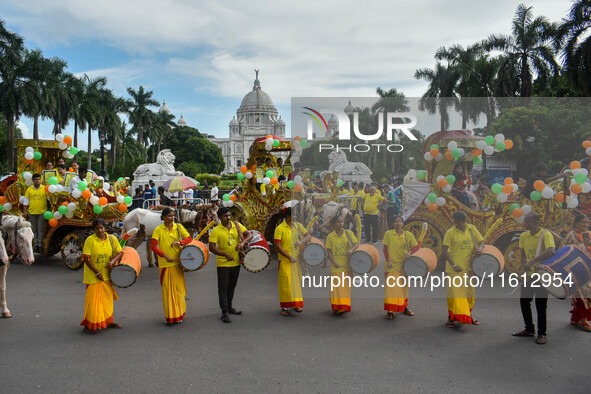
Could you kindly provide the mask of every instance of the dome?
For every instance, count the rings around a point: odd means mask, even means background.
[[[171,112],[170,109],[166,106],[166,102],[164,100],[163,103],[161,107],[160,107],[158,111],[159,113],[166,112],[168,114],[172,113]]]
[[[344,112],[349,116],[351,116],[355,110],[355,106],[354,108],[351,104],[351,100],[349,98],[348,105],[345,107]]]
[[[338,126],[338,119],[333,115],[335,114],[331,114],[331,118],[327,121],[328,125],[331,125]]]
[[[232,126],[238,125],[238,121],[236,119],[234,115],[233,118],[230,122],[229,125]]]
[[[266,111],[274,113],[278,113],[277,109],[275,108],[271,98],[268,94],[261,90],[260,82],[258,78],[258,72],[257,77],[254,82],[253,90],[246,95],[243,99],[237,113],[244,112],[262,111]]]
[[[178,126],[185,126],[187,125],[187,121],[184,118],[182,114],[181,115],[181,116],[177,123]]]
[[[282,119],[281,116],[280,116],[276,123],[277,125],[281,125],[281,126],[285,125],[285,123]]]

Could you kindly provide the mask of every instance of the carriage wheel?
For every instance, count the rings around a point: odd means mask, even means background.
[[[82,236],[75,233],[71,233],[66,235],[63,239],[61,243],[61,253],[62,259],[68,268],[73,270],[77,270],[82,267],[83,263],[82,258],[82,254],[85,237]]]
[[[523,273],[523,268],[521,262],[521,255],[519,249],[519,239],[511,241],[505,249],[503,253],[505,260],[505,270],[510,274],[514,273],[519,274]]]
[[[443,241],[443,237],[439,230],[430,223],[428,223],[428,227],[425,236],[423,240],[422,247],[431,249],[437,256],[441,256],[441,250]],[[404,225],[403,229],[412,233],[416,240],[418,241],[421,233],[423,224],[425,222],[418,220],[410,220]]]

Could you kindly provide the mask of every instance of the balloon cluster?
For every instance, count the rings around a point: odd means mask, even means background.
[[[456,180],[455,176],[450,174],[450,175],[445,176],[441,175],[437,177],[436,182],[437,180],[437,186],[443,190],[441,191],[448,193],[451,191],[452,187]]]
[[[424,201],[425,205],[427,205],[429,211],[433,212],[437,211],[438,208],[444,206],[446,202],[446,201],[445,197],[438,197],[435,192],[430,192],[427,196]]]
[[[53,227],[57,226],[59,220],[63,217],[70,219],[74,217],[74,212],[77,208],[77,204],[73,202],[64,202],[57,208],[56,212],[46,211],[43,215],[45,219],[49,221],[49,226]]]
[[[307,140],[305,140],[298,136],[297,135],[294,139],[294,140],[292,143],[292,148],[296,150],[297,151],[301,150],[301,149],[306,147],[308,144]]]
[[[253,177],[253,173],[254,173],[256,169],[256,165],[254,165],[253,164],[252,171],[248,171],[250,170],[246,167],[248,166],[241,166],[240,171],[241,171],[237,176],[239,180],[247,179],[251,179]]]
[[[503,185],[496,183],[491,186],[491,191],[496,195],[497,201],[501,203],[505,203],[508,199],[509,195],[518,191],[518,185],[514,183],[513,177],[506,177]],[[541,193],[539,199],[533,201],[538,201],[541,197]]]
[[[62,156],[66,159],[72,158],[79,152],[78,148],[74,147],[67,148],[73,141],[71,136],[67,135],[63,136],[60,132],[55,137],[56,141],[59,143],[59,147],[62,152]]]
[[[514,203],[510,205],[510,211],[514,218],[516,222],[520,223],[521,225],[524,221],[525,217],[528,213],[532,212],[532,207],[528,205],[525,205],[521,206],[517,203]]]
[[[266,143],[265,148],[267,151],[271,151],[273,147],[278,147],[280,144],[280,140],[271,135],[267,135],[266,138]]]
[[[415,171],[417,170],[411,169],[407,172],[407,173],[406,177],[410,180],[414,180],[425,181],[427,177],[427,171],[423,170]]]
[[[582,144],[583,148],[584,148],[587,155],[587,156],[591,156],[591,141],[588,140],[584,140]]]
[[[13,210],[12,209],[12,204],[10,204],[4,196],[0,196],[0,212]]]
[[[25,150],[25,155],[24,155],[26,163],[29,164],[33,163],[36,160],[41,160],[42,156],[41,152],[37,151],[36,151],[31,147],[27,147]]]
[[[231,207],[233,206],[235,201],[236,201],[236,195],[224,194],[222,198],[223,202],[224,203],[222,203],[224,207]]]

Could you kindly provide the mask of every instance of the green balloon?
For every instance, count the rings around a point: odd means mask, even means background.
[[[80,191],[84,191],[88,186],[87,182],[85,181],[81,181],[77,184],[77,187]]]
[[[289,189],[293,189],[295,185],[295,182],[293,180],[289,180],[287,184]]]
[[[494,144],[495,140],[496,139],[492,136],[490,135],[486,137],[485,138],[485,142],[488,144],[486,145],[492,146]]]
[[[337,182],[337,187],[341,187],[344,183],[341,179],[338,179]]]
[[[94,213],[98,214],[102,213],[103,209],[103,207],[101,207],[101,206],[97,204],[98,205],[94,205],[93,208]]]
[[[66,206],[62,205],[60,207],[59,205],[58,212],[63,215],[64,215],[68,212],[68,208]]]
[[[242,173],[238,173],[237,176],[238,180],[242,180],[245,179],[245,175]]]
[[[433,202],[435,202],[437,199],[437,195],[435,193],[431,192],[432,193],[429,193],[427,197],[428,201]]]
[[[542,196],[542,193],[538,191],[532,191],[530,194],[530,196],[531,200],[536,201],[537,201],[541,200]]]
[[[308,144],[307,140],[302,139],[300,142],[300,146],[303,148],[305,148]]]
[[[587,178],[588,177],[584,174],[580,173],[575,176],[575,180],[577,183],[578,184],[582,184],[586,182]]]
[[[417,179],[421,180],[426,178],[426,171],[422,170],[417,172]]]
[[[450,175],[446,176],[446,179],[449,185],[453,185],[455,183],[456,179],[454,175]]]
[[[75,155],[79,152],[78,148],[74,147],[72,147],[73,148],[70,148],[69,152],[71,153],[69,154]]]
[[[435,149],[439,149],[439,146],[436,144],[434,144],[430,146],[430,150]]]
[[[53,218],[53,213],[50,211],[46,211],[43,215],[46,220],[49,220]]]
[[[274,139],[272,145],[274,147],[278,147],[280,145],[280,141],[278,139]]]
[[[457,148],[451,150],[451,154],[454,158],[458,159],[461,155],[461,151]]]
[[[43,157],[42,156],[41,152],[34,152],[34,158],[35,160],[39,160]]]
[[[130,196],[125,196],[124,199],[124,203],[127,205],[131,204],[133,201],[132,197]]]
[[[498,151],[504,151],[506,148],[506,144],[503,142],[498,142],[495,146]]]
[[[482,158],[477,156],[478,157],[474,157],[473,160],[474,165],[481,165],[483,162]]]
[[[512,213],[514,209],[519,208],[520,208],[520,205],[516,203],[514,203],[510,205],[510,210]]]
[[[119,177],[118,180],[119,181],[123,181],[124,178],[123,177]]]
[[[49,178],[48,181],[50,185],[57,185],[59,181],[58,181],[57,177],[53,176]]]
[[[273,171],[269,170],[266,173],[266,177],[271,178],[275,175],[274,174]]]
[[[502,186],[500,184],[496,183],[492,185],[491,189],[494,194],[500,194],[502,191]]]
[[[230,199],[230,195],[228,194],[224,194],[223,196],[223,200],[225,201],[229,201]]]
[[[0,211],[1,213],[4,209],[3,205],[0,205]]]

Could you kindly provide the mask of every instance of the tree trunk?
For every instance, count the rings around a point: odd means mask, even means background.
[[[15,171],[14,161],[15,161],[14,149],[15,143],[15,129],[14,131],[15,124],[14,115],[10,113],[7,119],[7,129],[8,162],[8,168],[11,173]]]
[[[117,143],[118,143],[116,138],[115,137],[111,145],[111,149],[110,156],[111,156],[110,161],[110,172],[113,173],[113,170],[115,166],[117,149]]]
[[[91,145],[91,138],[92,134],[90,124],[88,127],[88,158],[87,169],[90,170],[91,168],[91,150],[92,152]]]
[[[72,146],[77,147],[78,145],[78,124],[76,120],[74,120],[74,139],[73,141],[74,145]]]
[[[34,126],[33,135],[33,139],[37,140],[39,139],[38,124],[38,115],[35,115],[34,118]]]

